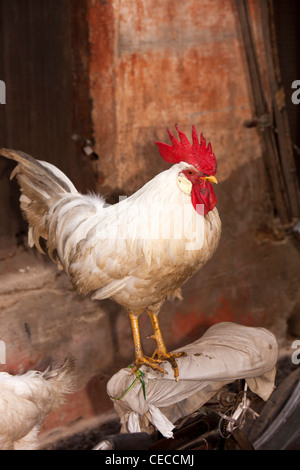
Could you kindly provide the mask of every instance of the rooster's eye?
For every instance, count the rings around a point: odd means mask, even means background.
[[[188,174],[192,175],[192,171],[190,170],[189,169]]]

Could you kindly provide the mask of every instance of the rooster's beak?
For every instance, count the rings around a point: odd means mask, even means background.
[[[211,175],[212,176],[208,176],[202,177],[202,179],[210,181],[212,183],[218,184],[218,181],[215,176]]]

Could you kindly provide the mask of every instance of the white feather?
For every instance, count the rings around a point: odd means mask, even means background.
[[[70,393],[75,390],[73,370],[74,363],[71,359],[67,359],[62,365],[50,371],[48,368],[45,372],[33,371],[29,371],[22,375],[14,375],[4,372],[0,372],[0,450],[36,450],[39,446],[38,435],[40,427],[49,413],[63,403],[63,394]]]

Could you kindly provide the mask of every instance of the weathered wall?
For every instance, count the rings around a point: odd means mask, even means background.
[[[115,189],[116,185],[125,193],[132,192],[166,166],[158,155],[154,139],[167,139],[166,128],[178,123],[183,130],[189,132],[193,123],[212,141],[220,166],[219,177],[221,181],[228,177],[233,166],[240,166],[250,160],[258,158],[261,154],[255,130],[244,131],[243,121],[252,115],[251,103],[248,91],[244,60],[238,34],[233,1],[225,2],[220,9],[218,1],[162,2],[115,2],[104,4],[100,2],[91,2],[90,12],[91,20],[91,70],[91,89],[93,101],[93,114],[95,137],[100,160],[98,165],[103,189],[110,191]],[[102,28],[103,21],[107,25],[113,24],[108,35]]]
[[[190,137],[192,123],[210,140],[218,160],[218,205],[223,225],[223,235],[215,257],[183,288],[184,302],[165,303],[159,319],[169,349],[194,341],[215,321],[233,321],[249,325],[270,327],[281,339],[286,336],[288,318],[299,309],[299,251],[291,239],[276,222],[257,130],[245,127],[243,123],[253,115],[251,90],[234,2],[230,0],[144,1],[129,0],[125,2],[89,0],[87,12],[90,44],[89,77],[95,150],[98,158],[94,165],[99,190],[108,197],[108,202],[116,202],[120,195],[130,195],[153,176],[169,166],[160,157],[154,140],[168,141],[166,127],[173,129],[176,122]],[[80,299],[73,291],[67,277],[41,256],[6,241],[1,256],[0,295],[1,339],[7,342],[7,364],[0,369],[21,372],[34,367],[42,367],[55,358],[59,359],[71,352],[77,359],[81,390],[74,395],[64,408],[50,417],[45,425],[46,429],[104,412],[111,407],[105,388],[108,378],[121,367],[127,365],[134,356],[129,321],[118,306],[108,302],[92,302],[88,299]],[[261,34],[256,5],[253,0],[252,7],[257,43],[261,48]],[[140,321],[143,338],[151,332],[147,316]],[[145,339],[144,344],[146,352],[152,352],[153,344]],[[263,50],[259,57],[263,65]]]
[[[178,332],[201,330],[201,324],[206,325],[222,317],[252,324],[269,324],[283,334],[286,314],[282,312],[289,303],[290,291],[288,287],[292,278],[296,283],[298,255],[294,245],[277,226],[274,217],[266,170],[262,158],[262,149],[257,130],[243,124],[253,116],[251,86],[234,1],[221,2],[192,1],[186,2],[110,2],[104,5],[95,1],[90,4],[91,25],[97,26],[91,32],[91,92],[93,100],[93,116],[100,187],[104,193],[119,195],[131,193],[168,165],[160,158],[154,140],[168,141],[166,127],[173,131],[175,122],[190,136],[192,123],[210,140],[218,160],[218,205],[223,223],[223,235],[219,250],[212,261],[188,283],[184,290],[186,301],[171,308],[177,319],[182,315],[185,328],[177,328]],[[268,99],[268,84],[266,76],[262,35],[257,1],[250,4],[264,87]],[[289,266],[290,273],[287,280],[283,258],[296,259]],[[111,25],[104,41],[99,21]],[[274,285],[269,279],[276,280],[278,295],[270,295]]]

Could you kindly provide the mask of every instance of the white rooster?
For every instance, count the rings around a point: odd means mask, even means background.
[[[92,299],[110,298],[125,308],[130,317],[135,347],[135,360],[132,373],[143,364],[165,373],[160,364],[167,359],[173,367],[175,379],[179,376],[177,363],[175,358],[186,353],[174,354],[168,353],[159,327],[158,316],[161,307],[165,300],[173,296],[181,298],[181,286],[211,258],[218,245],[221,231],[221,224],[216,206],[216,198],[212,183],[216,183],[216,159],[210,144],[207,145],[201,133],[200,144],[194,125],[192,129],[192,146],[184,133],[176,126],[180,141],[168,131],[172,145],[157,142],[161,156],[174,165],[169,169],[160,173],[130,197],[112,206],[106,205],[103,196],[80,194],[68,178],[52,164],[36,160],[20,151],[1,149],[0,154],[19,163],[10,176],[17,175],[22,194],[20,198],[21,209],[29,224],[29,246],[35,246],[42,252],[40,238],[47,240],[48,254],[57,265],[68,273],[75,289],[82,295],[92,294]],[[150,317],[157,346],[152,357],[143,355],[137,318],[146,310]]]
[[[0,372],[0,450],[36,450],[39,446],[38,434],[41,426],[50,412],[56,409],[63,404],[66,393],[72,393],[75,389],[74,361],[68,357],[61,365],[56,368],[48,368],[43,372],[31,370],[21,375],[14,375],[4,372]]]

